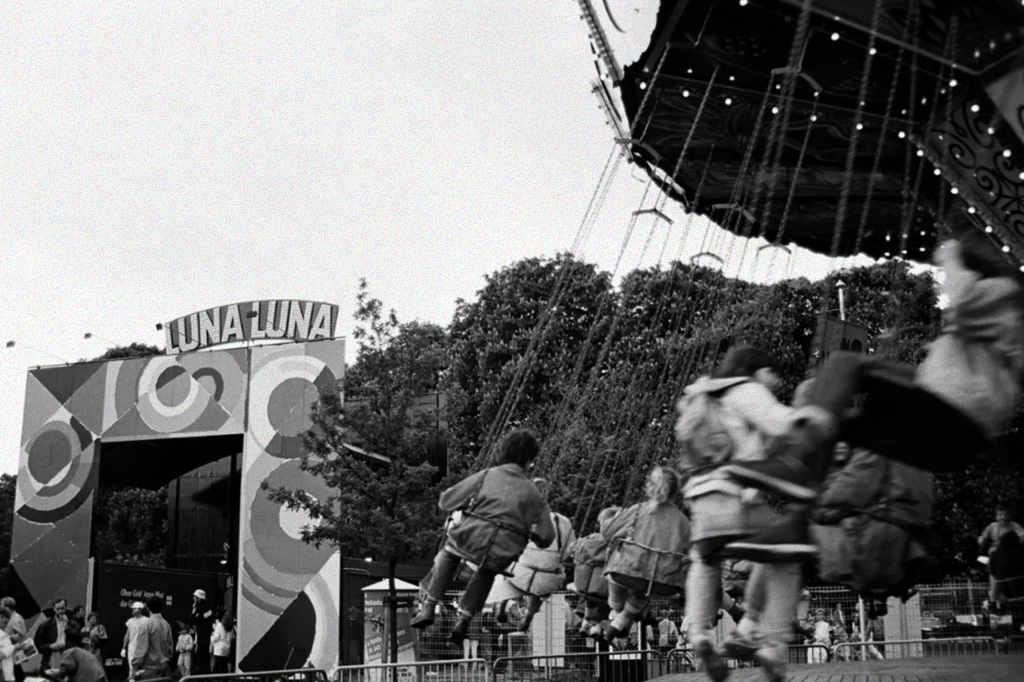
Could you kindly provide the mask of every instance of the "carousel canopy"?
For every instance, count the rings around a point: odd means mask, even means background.
[[[1024,259],[1024,4],[1015,0],[617,0],[579,0],[591,35],[601,81],[595,86],[630,157],[686,209],[706,215],[734,233],[799,245],[824,254],[926,259],[943,230],[972,225],[984,230],[1019,261]]]

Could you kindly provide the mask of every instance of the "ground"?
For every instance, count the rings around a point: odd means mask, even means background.
[[[1024,655],[992,655],[988,656],[969,656],[950,658],[924,658],[791,666],[787,682],[1021,682],[1024,678]],[[760,668],[733,670],[728,682],[759,682],[764,679]],[[704,682],[709,679],[702,673],[684,673],[664,676],[650,682]]]

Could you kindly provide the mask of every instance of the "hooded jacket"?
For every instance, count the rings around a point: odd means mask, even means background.
[[[613,580],[620,576],[641,580],[650,588],[656,585],[672,588],[684,589],[689,565],[690,533],[690,522],[684,513],[672,502],[662,503],[651,509],[650,502],[644,502],[632,506],[622,511],[608,523],[602,532],[610,547],[604,571],[605,576]]]
[[[608,540],[598,531],[582,538],[577,539],[572,548],[574,563],[574,577],[573,582],[578,592],[585,596],[606,599],[608,595],[608,587],[603,572],[607,557],[608,547]]]
[[[1024,365],[1024,324],[1019,305],[1024,293],[1016,282],[1007,278],[988,278],[975,281],[965,292],[961,301],[946,311],[941,335],[930,345],[926,359],[917,370],[916,381],[920,386],[963,412],[979,425],[989,438],[997,437],[1021,398],[1020,376]]]
[[[548,547],[556,537],[549,507],[523,467],[517,464],[504,464],[475,473],[444,491],[439,498],[439,509],[447,513],[462,509],[462,520],[448,530],[445,549],[467,561],[500,573],[506,571],[513,562],[517,560],[531,539],[541,548]]]

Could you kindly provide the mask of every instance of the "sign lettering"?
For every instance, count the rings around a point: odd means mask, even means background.
[[[297,341],[311,341],[333,338],[338,318],[338,306],[324,302],[293,300],[266,300],[237,303],[208,309],[177,318],[163,325],[168,354],[177,354],[228,343],[256,340],[288,338]]]

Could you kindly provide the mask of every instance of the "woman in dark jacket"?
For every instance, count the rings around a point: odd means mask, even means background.
[[[473,616],[481,611],[497,574],[506,573],[532,539],[540,549],[549,546],[556,537],[549,507],[529,476],[528,467],[539,455],[539,442],[529,430],[517,430],[506,435],[498,446],[498,465],[472,475],[443,492],[439,501],[440,509],[449,514],[457,510],[462,512],[460,521],[449,528],[445,542],[435,559],[433,574],[421,607],[411,622],[411,627],[424,628],[433,623],[436,606],[454,579],[462,561],[474,564],[476,568],[460,601],[460,617],[451,631],[450,639],[459,645],[465,640]]]

